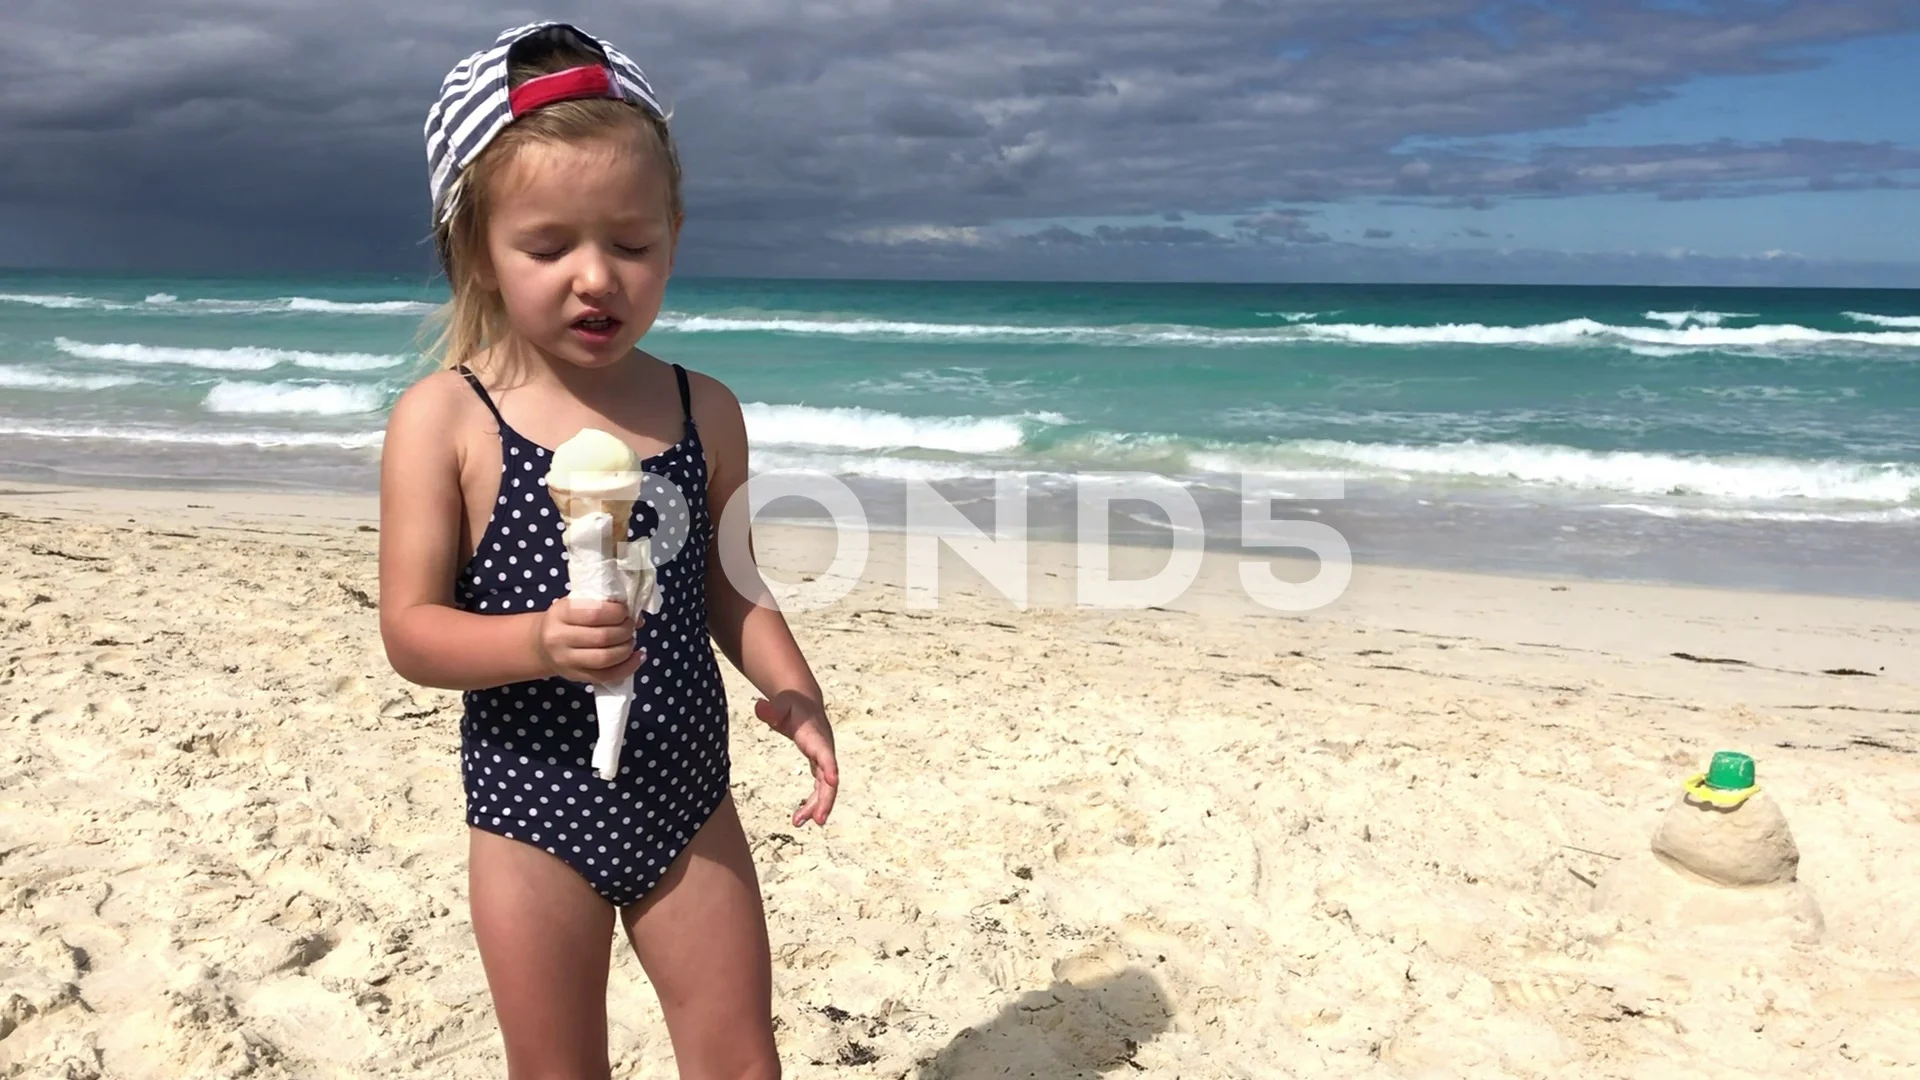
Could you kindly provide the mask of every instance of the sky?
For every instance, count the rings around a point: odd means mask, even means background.
[[[687,221],[677,272],[705,276],[1920,286],[1920,64],[1920,0],[584,0],[547,9],[464,0],[8,0],[0,31],[0,266],[236,274],[430,273],[423,119],[447,69],[506,28],[538,18],[569,19],[635,58],[670,105],[686,172]]]

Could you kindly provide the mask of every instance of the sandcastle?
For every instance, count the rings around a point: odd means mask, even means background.
[[[1819,939],[1825,924],[1811,890],[1797,880],[1799,853],[1780,807],[1756,783],[1754,761],[1744,753],[1716,753],[1708,772],[1691,777],[1665,815],[1648,848],[1624,860],[1602,878],[1592,900],[1595,909],[1643,918],[1658,930],[1730,928],[1744,935],[1779,934],[1801,943]]]

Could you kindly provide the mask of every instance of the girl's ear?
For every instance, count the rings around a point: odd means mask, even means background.
[[[475,263],[472,272],[472,279],[480,287],[489,292],[498,292],[498,278],[493,265],[490,252],[484,242],[476,246]]]

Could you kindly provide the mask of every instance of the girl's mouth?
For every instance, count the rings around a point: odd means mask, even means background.
[[[571,328],[576,335],[590,343],[598,344],[611,340],[618,332],[622,324],[621,320],[610,316],[599,315],[577,319],[571,324]]]

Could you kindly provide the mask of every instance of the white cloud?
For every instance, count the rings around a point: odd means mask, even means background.
[[[990,242],[989,236],[978,227],[918,224],[874,227],[841,234],[843,238],[856,242],[894,246],[910,244],[943,244],[976,247]]]

